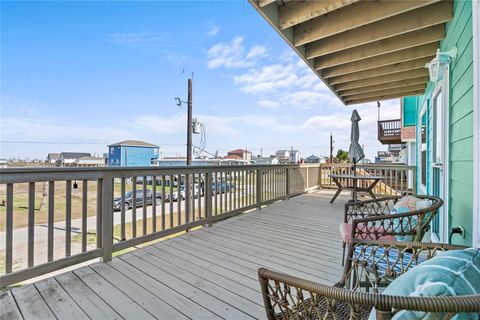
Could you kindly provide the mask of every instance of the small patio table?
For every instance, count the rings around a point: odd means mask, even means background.
[[[357,192],[367,192],[373,199],[377,199],[373,192],[373,188],[377,185],[377,183],[384,178],[380,176],[364,175],[349,175],[331,174],[330,176],[338,188],[334,196],[330,201],[330,203],[333,203],[340,193],[344,190],[353,190],[353,201],[357,201]],[[359,180],[371,181],[368,187],[356,187]],[[353,181],[352,185],[344,185],[341,183],[346,181]]]

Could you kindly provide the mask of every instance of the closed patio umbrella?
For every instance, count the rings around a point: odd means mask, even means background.
[[[351,118],[352,125],[351,128],[351,142],[349,150],[349,157],[353,162],[353,175],[356,175],[356,163],[364,158],[364,152],[362,148],[359,143],[359,125],[358,123],[361,119],[357,111],[358,110],[353,110]],[[353,201],[356,201],[357,193],[356,191],[357,187],[357,181],[355,178],[354,181]]]

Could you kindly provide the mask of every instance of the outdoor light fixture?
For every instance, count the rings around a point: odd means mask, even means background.
[[[446,66],[450,63],[450,61],[456,58],[457,52],[457,48],[455,47],[450,50],[451,51],[441,52],[438,48],[435,58],[431,62],[427,63],[425,67],[429,69],[430,80],[434,82],[442,80],[445,70]]]

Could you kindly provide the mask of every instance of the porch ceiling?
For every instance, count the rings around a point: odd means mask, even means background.
[[[445,36],[445,23],[453,18],[453,3],[448,0],[417,0],[413,1],[387,0],[317,0],[313,1],[295,0],[249,0],[253,7],[259,12],[335,94],[346,105],[396,98],[404,96],[423,94],[428,80],[428,72],[424,65],[434,58],[439,43]]]

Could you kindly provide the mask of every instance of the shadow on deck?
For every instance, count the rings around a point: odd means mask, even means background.
[[[338,226],[342,219],[344,198],[340,197],[334,204],[328,204],[334,191],[320,191],[295,197],[218,223],[209,228],[204,228],[118,256],[108,263],[96,263],[21,287],[13,289],[1,295],[1,307],[0,318],[51,319],[182,319],[186,318],[203,319],[233,319],[266,318],[256,272],[259,266],[327,284],[332,284],[339,280],[341,275],[341,243]]]

